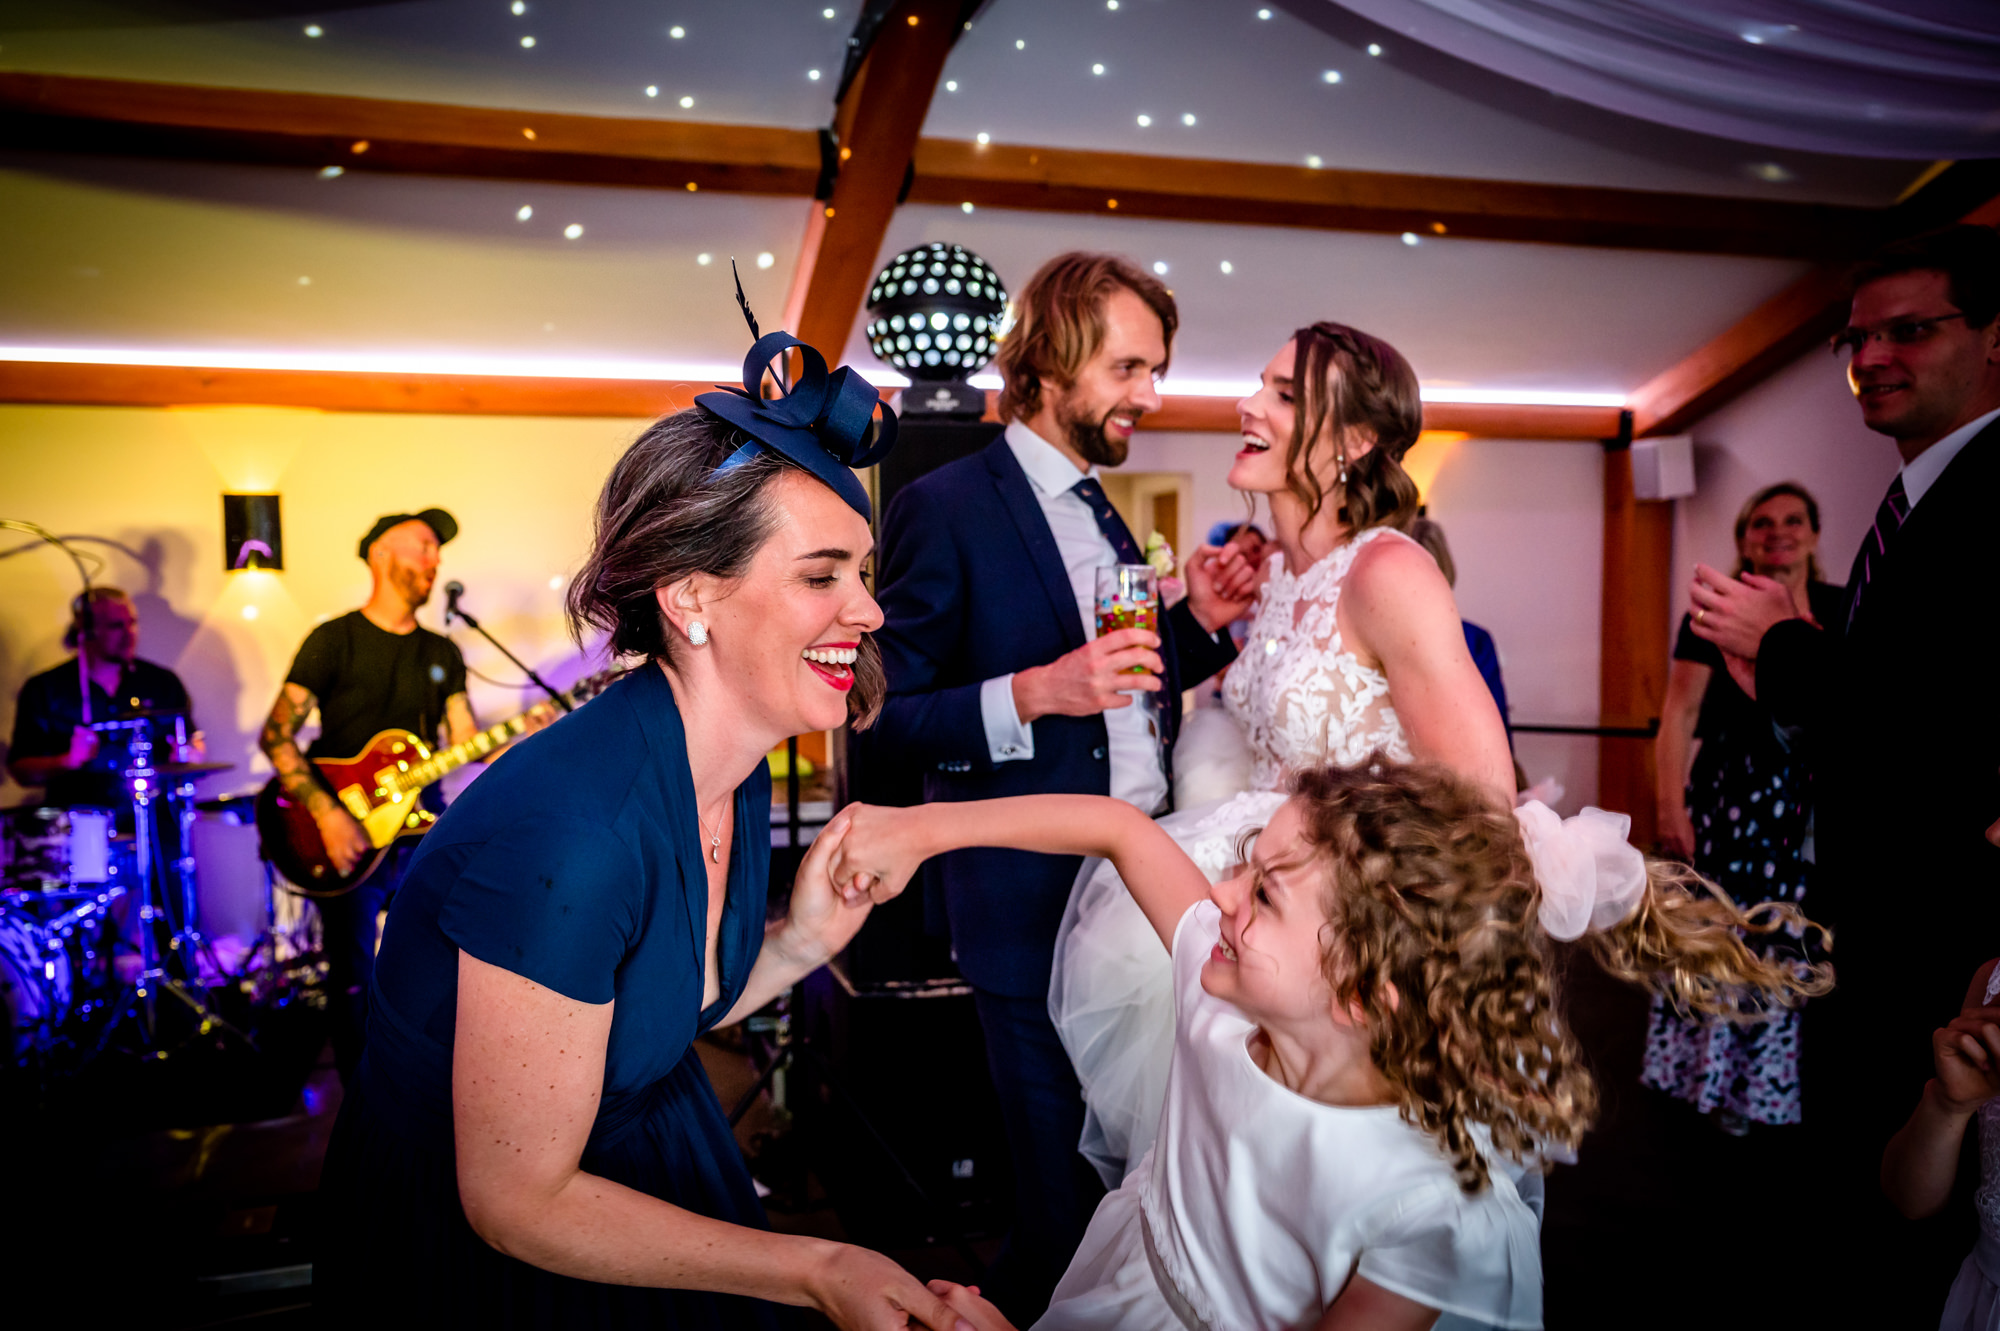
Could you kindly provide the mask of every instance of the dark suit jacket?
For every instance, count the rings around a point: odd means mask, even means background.
[[[1814,775],[1816,876],[1807,911],[1835,928],[1836,994],[1807,1008],[1808,1036],[1819,1019],[1831,1042],[1808,1047],[1808,1115],[1814,1114],[1814,1081],[1831,1076],[1834,1092],[1822,1105],[1865,1100],[1882,1138],[1865,1144],[1874,1154],[1914,1104],[1930,1072],[1929,1032],[1955,1015],[1974,969],[2000,951],[2000,851],[1984,840],[1984,831],[2000,814],[2000,533],[1993,509],[2000,492],[2000,422],[1975,435],[1912,510],[1864,593],[1858,560],[1841,611],[1862,598],[1845,636],[1794,620],[1772,627],[1759,648],[1758,697],[1783,721],[1805,723]]]
[[[962,801],[1035,793],[1109,794],[1108,738],[1103,716],[1043,716],[1033,722],[1034,758],[995,765],[990,759],[980,704],[980,686],[987,679],[1051,662],[1089,640],[1062,558],[1030,483],[1003,437],[978,454],[940,467],[898,492],[884,518],[878,597],[887,619],[879,635],[890,692],[867,743],[873,758],[921,767],[926,801]],[[958,965],[972,984],[998,993],[1029,998],[1047,993],[1055,937],[1080,859],[981,848],[944,856],[930,869],[941,888]],[[1236,653],[1228,637],[1207,634],[1183,602],[1161,618],[1167,699],[1227,666]],[[1177,708],[1163,717],[1169,747],[1178,725]]]

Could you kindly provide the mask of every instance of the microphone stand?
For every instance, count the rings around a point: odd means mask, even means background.
[[[526,675],[528,679],[542,690],[565,712],[573,711],[573,705],[559,692],[550,685],[532,668],[515,655],[481,626],[477,619],[466,613],[458,603],[457,595],[449,595],[445,611],[447,623],[454,616],[485,639]]]

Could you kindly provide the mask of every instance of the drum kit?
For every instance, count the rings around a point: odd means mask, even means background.
[[[193,825],[202,813],[247,817],[248,799],[196,800],[196,782],[232,768],[232,763],[154,761],[155,755],[176,759],[188,751],[185,716],[151,713],[91,723],[106,752],[124,751],[119,775],[128,809],[21,807],[0,812],[6,859],[0,871],[0,1038],[9,1041],[0,1061],[50,1071],[73,1069],[114,1048],[148,1059],[165,1059],[195,1039],[253,1041],[216,1010],[217,990],[256,988],[246,971],[231,975],[200,928]],[[266,935],[248,961],[276,963],[275,904],[267,893]]]

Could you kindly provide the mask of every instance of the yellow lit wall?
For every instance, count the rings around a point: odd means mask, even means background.
[[[645,423],[637,420],[352,414],[281,408],[113,408],[0,406],[0,517],[29,520],[77,542],[106,565],[93,579],[127,588],[139,605],[142,656],[175,669],[186,683],[212,758],[237,764],[234,771],[204,782],[204,795],[255,788],[268,773],[255,736],[301,639],[319,620],[359,606],[370,586],[355,545],[377,515],[440,506],[456,514],[462,533],[445,550],[437,591],[420,619],[440,628],[444,580],[465,582],[467,607],[507,645],[561,688],[589,670],[562,627],[562,585],[586,549],[593,500],[612,462]],[[60,640],[77,575],[61,553],[10,532],[0,537],[0,744],[11,737],[16,693],[24,679],[67,658]],[[281,493],[286,569],[227,573],[222,568],[221,494],[231,490]],[[520,674],[467,628],[450,629],[472,668],[503,682]],[[526,694],[473,679],[474,710],[489,723],[519,711]],[[18,803],[25,793],[10,782],[0,786],[0,804]]]

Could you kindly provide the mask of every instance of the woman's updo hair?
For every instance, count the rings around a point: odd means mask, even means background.
[[[1385,341],[1345,325],[1322,321],[1294,333],[1293,389],[1298,408],[1286,458],[1288,490],[1307,507],[1309,520],[1331,502],[1338,502],[1346,528],[1355,532],[1377,526],[1403,527],[1417,513],[1418,487],[1401,466],[1401,459],[1422,432],[1422,409],[1418,377],[1404,357]],[[1350,429],[1372,437],[1376,446],[1347,464],[1345,481],[1329,490],[1312,466],[1314,445],[1323,437],[1342,442]]]
[[[779,514],[770,483],[786,471],[811,476],[772,448],[718,476],[715,468],[748,440],[745,434],[697,407],[659,419],[644,431],[613,467],[596,504],[592,549],[565,593],[570,632],[579,645],[590,628],[606,632],[613,655],[643,656],[675,669],[680,653],[687,650],[657,604],[656,590],[700,573],[724,580],[740,578],[779,524]],[[855,680],[848,697],[850,720],[863,729],[878,713],[886,687],[878,646],[864,633],[853,668]]]

